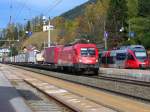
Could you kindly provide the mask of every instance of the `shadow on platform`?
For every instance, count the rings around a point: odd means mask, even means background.
[[[13,87],[1,86],[0,87],[0,112],[20,112],[20,111],[17,110],[20,110],[23,112],[26,112],[24,111],[21,110],[24,110],[26,110],[26,106],[24,105],[26,105],[22,99],[20,95],[20,93],[15,90],[17,89]],[[23,93],[25,93],[26,95],[30,95],[34,96],[29,99],[37,100],[41,100],[40,98],[34,95],[35,94],[30,91],[22,91],[22,90],[19,92]]]
[[[35,100],[33,101],[43,100],[31,91],[27,90],[17,89],[18,93],[19,93],[23,96],[25,100]]]

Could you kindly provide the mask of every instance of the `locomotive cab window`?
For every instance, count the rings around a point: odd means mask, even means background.
[[[84,56],[94,56],[95,54],[95,48],[81,48],[81,55]]]

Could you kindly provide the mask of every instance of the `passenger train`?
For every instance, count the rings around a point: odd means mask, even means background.
[[[100,55],[100,65],[103,67],[121,68],[148,68],[149,66],[149,59],[147,53],[145,49],[142,45],[131,45],[129,46],[123,46],[118,49],[106,51],[101,52]]]
[[[40,52],[34,49],[32,50],[27,50],[27,52],[18,54],[18,55],[10,57],[5,58],[5,62],[7,62],[17,64],[24,64],[22,65],[28,64],[44,66],[46,65],[49,66],[50,69],[62,70],[66,70],[74,72],[80,72],[91,71],[95,73],[93,74],[98,74],[99,68],[98,55],[99,57],[98,50],[95,44],[85,43],[74,43],[76,44],[64,45],[58,45],[45,48],[44,50]]]

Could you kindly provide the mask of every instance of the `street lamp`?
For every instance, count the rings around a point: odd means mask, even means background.
[[[128,42],[130,39],[130,35],[131,29],[130,24],[130,20],[127,22],[129,22],[128,31],[128,36],[129,34]]]
[[[124,27],[122,26],[119,31],[122,32],[124,31]]]
[[[48,24],[48,46],[49,48],[51,44],[50,33],[50,19],[49,17]]]

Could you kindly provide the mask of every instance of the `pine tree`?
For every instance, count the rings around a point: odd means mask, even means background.
[[[15,27],[13,33],[14,38],[12,39],[17,40],[18,40],[18,31],[17,27]]]
[[[31,25],[30,21],[28,21],[26,27],[26,31],[31,31]]]
[[[138,0],[127,0],[128,12],[129,19],[136,17],[137,17],[138,13]]]
[[[120,32],[120,30],[123,26],[124,29],[126,29],[127,25],[128,14],[126,13],[128,13],[127,4],[126,0],[110,0],[108,11],[107,19],[106,24],[106,29],[108,32],[109,38],[112,42],[113,39],[115,41],[113,42],[112,43],[121,41],[124,38],[122,37],[126,37],[126,34],[124,30],[124,32]],[[114,43],[116,44],[118,43]]]
[[[138,8],[139,12],[139,16],[141,16],[145,17],[150,16],[150,0],[138,0],[138,6],[139,10]]]

